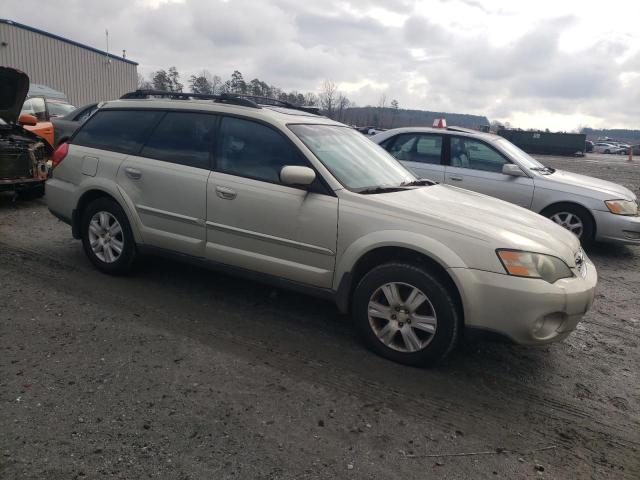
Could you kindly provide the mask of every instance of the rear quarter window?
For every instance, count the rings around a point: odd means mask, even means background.
[[[88,120],[75,136],[72,141],[73,144],[94,148],[128,154],[137,154],[155,126],[164,113],[160,111],[109,110],[101,110]]]

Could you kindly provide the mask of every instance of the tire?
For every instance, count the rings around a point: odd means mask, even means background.
[[[85,253],[96,268],[107,274],[120,275],[128,273],[132,268],[136,255],[135,243],[130,225],[123,209],[113,200],[102,197],[90,202],[82,213],[81,226],[81,237]],[[98,242],[98,247],[92,247],[92,242]]]
[[[611,153],[610,150],[605,150],[604,153],[606,154],[610,154]]]
[[[403,263],[385,263],[372,269],[360,280],[353,294],[352,315],[364,343],[372,350],[382,356],[399,363],[416,366],[426,366],[433,365],[445,358],[452,350],[456,344],[460,335],[462,320],[452,293],[444,283],[426,269]],[[426,297],[412,313],[409,307],[412,289],[416,289]],[[401,301],[399,311],[389,306],[388,293],[393,293],[391,285],[395,285]],[[422,329],[432,323],[433,332]],[[373,301],[376,306],[372,311],[369,303]],[[408,334],[409,330],[414,334]]]
[[[557,223],[571,231],[578,237],[583,246],[587,246],[593,242],[595,231],[595,225],[593,219],[588,211],[584,208],[575,204],[566,203],[554,205],[542,211],[542,215]],[[569,224],[572,224],[571,215],[577,218],[582,226],[582,228],[578,235],[577,230],[572,229]]]

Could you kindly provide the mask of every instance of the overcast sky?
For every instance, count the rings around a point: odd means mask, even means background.
[[[287,90],[318,91],[323,79],[332,79],[357,105],[377,104],[382,93],[399,101],[401,107],[486,115],[490,120],[509,121],[513,126],[572,130],[579,126],[640,128],[640,3],[636,1],[551,1],[435,0],[425,1],[391,0],[382,1],[294,0],[181,0],[2,0],[1,16],[55,33],[98,48],[105,49],[105,27],[110,31],[110,51],[119,53],[126,48],[128,57],[140,63],[139,72],[147,75],[153,70],[176,65],[186,86],[188,75],[204,69],[226,78],[237,68],[247,80],[256,77]]]

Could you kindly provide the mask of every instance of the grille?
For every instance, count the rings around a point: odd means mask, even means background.
[[[8,179],[20,177],[32,177],[32,160],[30,152],[24,148],[20,149],[5,149],[0,150],[0,179]]]

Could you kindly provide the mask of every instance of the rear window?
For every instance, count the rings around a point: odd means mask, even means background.
[[[164,112],[158,111],[107,110],[100,110],[86,122],[73,139],[72,144],[128,154],[137,154],[141,147]]]
[[[146,143],[140,156],[203,169],[209,168],[211,150],[215,133],[216,117],[210,114],[169,112],[162,120]]]

